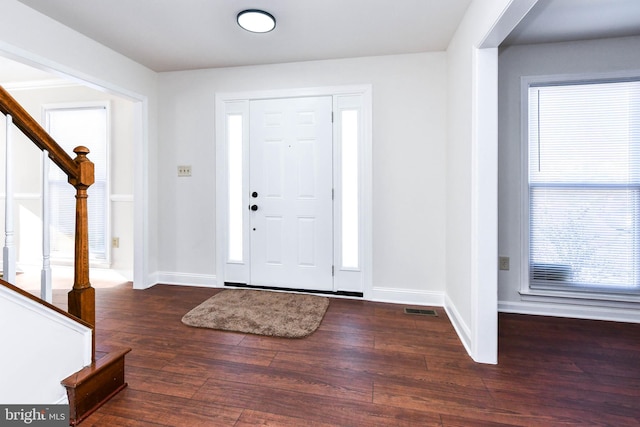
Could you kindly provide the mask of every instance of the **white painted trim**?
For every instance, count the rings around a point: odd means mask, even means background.
[[[63,110],[98,109],[104,108],[105,114],[106,127],[105,144],[105,170],[106,170],[104,202],[105,206],[104,242],[104,247],[105,259],[98,262],[100,265],[109,266],[111,262],[112,255],[111,251],[110,238],[112,234],[112,217],[110,199],[112,175],[111,168],[112,134],[111,102],[107,100],[103,101],[84,101],[74,102],[52,103],[41,105],[41,111],[42,121],[45,125],[45,129],[49,134],[50,122],[49,112]],[[50,185],[49,177],[43,173],[41,185]],[[50,226],[48,217],[46,230]],[[87,156],[91,161],[91,152]],[[48,200],[43,200],[43,205],[48,202]],[[41,193],[46,194],[43,188]]]
[[[436,307],[444,307],[445,296],[443,292],[437,292],[412,289],[404,289],[381,287],[374,287],[371,293],[372,296],[371,301],[399,304],[403,304]],[[159,271],[153,274],[153,280],[154,284],[204,287],[217,288],[221,288],[225,285],[218,282],[215,275],[194,274],[174,272]],[[342,298],[338,294],[337,298]]]
[[[612,307],[625,306],[632,308],[640,309],[640,295],[636,294],[615,293],[581,292],[570,290],[540,289],[528,289],[519,293],[522,300],[556,302],[560,302],[568,304],[577,304],[596,305],[604,307]]]
[[[474,49],[473,64],[473,91],[474,113],[472,117],[472,192],[471,261],[472,265],[471,288],[472,329],[471,334],[471,355],[476,362],[493,364],[497,364],[498,339],[497,298],[497,281],[498,231],[497,227],[498,215],[497,209],[498,203],[498,96],[498,52],[497,48]],[[487,108],[490,104],[496,108]]]
[[[578,83],[590,83],[604,81],[616,81],[630,79],[637,80],[640,75],[640,69],[634,69],[630,70],[622,70],[603,72],[591,72],[579,73],[557,74],[531,75],[521,76],[521,95],[528,95],[529,86],[558,84],[558,85]],[[528,96],[522,96],[521,101],[523,106],[528,106],[527,101]]]
[[[52,403],[55,405],[65,405],[69,404],[68,397],[66,393],[66,391],[63,396],[62,396],[56,401]]]
[[[221,92],[216,94],[216,100],[223,102],[239,101],[263,99],[289,98],[304,97],[330,96],[335,95],[363,94],[367,92],[371,92],[372,85],[368,84],[363,84],[359,85],[337,86],[302,88],[281,89],[273,90],[261,90],[237,92]]]
[[[229,262],[227,257],[228,253],[229,235],[227,227],[228,221],[229,200],[228,187],[228,146],[227,119],[229,115],[242,115],[242,149],[243,153],[242,178],[244,183],[249,183],[249,158],[246,154],[249,149],[249,100],[229,101],[222,100],[216,97],[215,119],[216,123],[216,138],[215,142],[216,160],[216,276],[222,278],[228,278],[230,282],[241,282],[245,274],[245,262],[249,258],[250,248],[250,239],[247,231],[243,230],[243,245],[242,262],[233,263]],[[249,194],[244,193],[242,200],[243,206],[249,206]],[[248,223],[248,210],[243,210],[243,224]]]
[[[529,191],[528,176],[529,166],[528,137],[529,131],[528,114],[528,89],[529,83],[521,77],[520,88],[520,194],[521,198],[519,202],[520,208],[520,265],[524,267],[520,269],[520,292],[527,292],[529,288],[529,261],[530,239],[528,227],[529,227]]]
[[[363,170],[362,176],[367,178],[361,184],[361,195],[362,209],[365,214],[361,216],[362,238],[362,265],[363,295],[364,299],[369,300],[373,298],[373,185],[373,100],[372,85],[366,85],[362,93],[363,99],[363,121],[364,127],[363,142],[364,148],[368,151],[362,155],[361,166]]]
[[[7,90],[12,92],[16,91],[44,89],[59,88],[69,87],[80,86],[80,84],[76,82],[71,82],[67,80],[63,79],[48,79],[46,80],[27,81],[15,82],[3,83],[3,87]]]
[[[448,316],[450,321],[468,354],[472,356],[472,348],[473,346],[471,334],[471,330],[462,317],[449,297],[445,294],[444,308]]]
[[[388,288],[375,286],[372,290],[369,300],[379,302],[414,305],[443,307],[445,296],[443,292],[438,292],[410,289]]]
[[[508,313],[549,316],[571,318],[611,321],[633,323],[640,323],[640,310],[636,309],[596,306],[566,303],[565,301],[557,301],[553,303],[542,304],[533,300],[529,302],[499,301],[498,308],[500,312]]]
[[[513,30],[516,26],[529,12],[538,1],[539,0],[511,0],[510,4],[506,7],[498,19],[478,47],[481,49],[498,47]]]
[[[8,113],[5,118],[6,122],[5,135],[5,192],[7,196],[5,203],[4,239],[3,256],[3,278],[10,283],[15,283],[16,277],[16,250],[14,230],[15,225],[14,218],[14,209],[15,195],[13,181],[13,167],[14,163],[13,154],[13,135],[14,129],[12,116]]]
[[[20,199],[21,200],[40,200],[42,194],[38,193],[16,193],[12,196],[14,200]],[[0,199],[6,199],[6,194],[2,193],[1,195],[0,193]]]
[[[196,274],[173,272],[159,271],[154,274],[153,285],[159,284],[172,285],[189,286],[202,287],[217,288],[218,287],[217,279],[215,275]]]
[[[362,245],[363,294],[366,299],[372,298],[372,270],[373,266],[372,243],[372,182],[373,178],[372,167],[372,84],[356,85],[256,91],[225,93],[217,93],[215,97],[215,114],[216,132],[215,136],[216,156],[216,276],[220,279],[224,283],[225,273],[227,244],[225,236],[226,232],[225,226],[227,215],[227,182],[226,175],[227,171],[226,158],[225,116],[227,103],[263,99],[306,97],[350,95],[361,95],[363,99],[363,120],[364,130],[363,134],[362,173],[362,230],[363,234]]]
[[[47,302],[52,303],[52,282],[51,259],[51,234],[49,231],[51,226],[49,197],[49,172],[51,164],[48,151],[44,149],[41,155],[42,159],[41,188],[42,193],[41,206],[42,236],[42,258],[41,281],[41,298]]]
[[[333,213],[334,217],[333,232],[333,239],[334,291],[364,292],[364,278],[363,261],[364,253],[367,247],[363,239],[366,234],[364,228],[370,207],[364,207],[364,195],[363,184],[367,184],[365,176],[371,176],[364,164],[367,156],[359,155],[357,159],[358,183],[358,210],[357,215],[358,243],[357,252],[358,266],[354,268],[342,266],[343,249],[341,243],[343,239],[342,232],[343,227],[342,222],[343,177],[342,150],[344,141],[342,140],[343,126],[342,112],[347,111],[356,111],[358,128],[357,153],[372,153],[372,147],[365,145],[370,143],[372,139],[365,134],[370,128],[370,122],[365,111],[370,104],[363,93],[354,95],[333,95],[333,186],[334,190]]]
[[[149,130],[149,109],[148,100],[145,96],[140,102],[135,102],[133,108],[134,120],[134,141],[139,142],[134,147],[134,239],[133,284],[134,289],[146,289],[155,283],[150,276],[148,255],[149,251],[149,166],[148,162]]]
[[[146,97],[106,81],[79,71],[62,64],[0,40],[0,55],[32,67],[59,75],[64,76],[77,84],[88,85],[93,88],[99,90],[106,90],[110,92],[127,98],[135,102],[142,102]]]
[[[43,196],[39,193],[16,193],[13,197],[14,200],[40,200]],[[133,202],[134,198],[132,194],[113,194],[108,198],[113,202]],[[7,197],[5,193],[0,193],[0,200],[5,200]]]
[[[110,199],[111,202],[128,202],[133,203],[134,201],[134,196],[131,194],[111,194]]]
[[[161,276],[160,272],[152,272],[154,273],[150,273],[146,279],[146,282],[150,284],[149,285],[142,289],[146,289],[156,285],[156,284],[160,284],[160,276]],[[134,289],[136,289],[135,287],[134,285]]]

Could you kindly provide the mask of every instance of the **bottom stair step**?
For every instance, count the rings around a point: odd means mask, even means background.
[[[66,378],[61,383],[66,389],[69,402],[69,412],[70,424],[75,426],[127,386],[125,379],[125,355],[132,350],[129,348],[109,353],[88,366]]]

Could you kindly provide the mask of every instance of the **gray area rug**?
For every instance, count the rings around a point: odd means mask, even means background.
[[[271,336],[293,338],[300,338],[310,335],[318,328],[329,305],[329,298],[311,295],[257,290],[233,289],[226,289],[213,296],[183,316],[182,322],[190,326]]]

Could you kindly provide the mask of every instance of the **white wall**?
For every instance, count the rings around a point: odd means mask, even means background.
[[[555,300],[525,301],[519,293],[523,271],[527,266],[521,255],[522,241],[521,237],[522,155],[520,80],[522,76],[590,73],[636,70],[640,76],[640,57],[638,53],[640,37],[623,38],[533,45],[513,46],[502,48],[499,57],[499,113],[500,117],[499,136],[499,254],[510,257],[510,271],[499,271],[499,309],[505,311],[619,320],[640,321],[640,313],[629,304],[605,305],[593,302],[588,303],[571,300]]]
[[[215,284],[215,172],[212,167],[215,163],[214,103],[216,92],[287,89],[362,84],[373,84],[373,286],[411,297],[411,292],[427,297],[433,292],[440,301],[444,292],[445,192],[446,58],[444,52],[406,55],[295,63],[261,66],[165,73],[160,74],[159,183],[161,189],[159,209],[161,233],[158,278],[180,283]],[[193,177],[177,178],[176,165],[192,165]]]
[[[92,348],[92,334],[91,329],[0,285],[0,340],[3,344],[3,349],[0,353],[0,365],[4,367],[0,372],[0,403],[5,404],[58,404],[67,403],[66,392],[60,382],[70,375],[91,364]]]
[[[154,72],[41,14],[14,0],[3,0],[0,18],[0,54],[42,68],[76,78],[95,86],[131,98],[134,102],[134,113],[138,119],[134,125],[136,133],[134,151],[136,165],[134,171],[136,256],[134,281],[137,287],[147,287],[151,281],[147,272],[157,270],[157,203],[156,90],[157,76]]]

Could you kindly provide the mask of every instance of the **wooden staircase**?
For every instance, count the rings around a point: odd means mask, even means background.
[[[68,181],[76,190],[76,214],[75,235],[74,280],[73,286],[68,295],[68,313],[64,314],[92,328],[92,363],[78,372],[60,382],[66,388],[70,406],[70,425],[75,425],[128,385],[125,380],[125,356],[130,350],[129,348],[107,354],[97,360],[95,354],[95,290],[91,285],[89,278],[89,248],[87,202],[87,190],[94,182],[94,164],[86,157],[90,150],[82,145],[73,149],[77,157],[71,158],[60,146],[28,113],[6,90],[0,86],[0,110],[4,115],[11,116],[13,124],[35,144],[39,149],[47,152],[49,157],[68,177]],[[50,309],[65,313],[50,304],[0,279],[0,284],[39,302]]]

